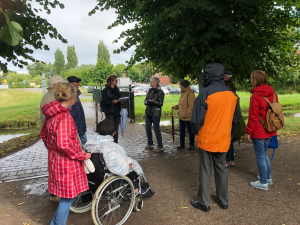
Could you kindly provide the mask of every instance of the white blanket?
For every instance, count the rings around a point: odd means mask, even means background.
[[[85,148],[87,152],[97,152],[102,153],[107,167],[110,172],[115,174],[117,175],[124,176],[133,171],[129,169],[129,164],[133,163],[134,161],[134,165],[133,169],[136,173],[140,175],[143,174],[142,168],[141,167],[136,160],[134,160],[128,157],[126,151],[119,145],[113,142],[113,137],[109,136],[104,136],[97,134],[95,134],[92,138],[88,139],[87,143],[85,144]]]

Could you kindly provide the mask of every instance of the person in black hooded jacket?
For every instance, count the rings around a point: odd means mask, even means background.
[[[216,191],[219,206],[223,209],[227,209],[229,200],[228,191],[228,172],[226,166],[226,155],[229,148],[232,136],[234,134],[239,116],[236,107],[238,98],[234,92],[223,84],[224,76],[224,67],[218,63],[210,63],[205,68],[203,72],[204,78],[204,84],[205,88],[201,90],[195,101],[193,112],[191,120],[191,125],[199,151],[199,185],[197,199],[190,202],[192,206],[206,212],[210,211],[210,199],[211,183],[210,179],[213,166],[214,172]]]
[[[159,152],[164,151],[163,145],[162,142],[162,137],[159,125],[160,123],[161,112],[161,108],[163,105],[164,97],[164,93],[159,85],[159,79],[156,77],[152,77],[150,81],[150,84],[151,88],[148,92],[144,103],[147,106],[145,112],[145,127],[148,140],[148,145],[144,148],[148,150],[154,148],[153,143],[151,127],[153,122],[153,124],[154,130],[158,144],[156,150],[155,148],[154,152]]]
[[[106,117],[106,119],[114,120],[115,124],[116,132],[114,136],[114,142],[118,144],[118,133],[120,122],[120,117],[121,105],[124,102],[120,102],[117,100],[121,97],[119,88],[117,86],[118,81],[117,76],[113,75],[109,75],[106,82],[105,87],[102,92],[102,97],[101,104],[103,108],[105,108],[104,112]]]

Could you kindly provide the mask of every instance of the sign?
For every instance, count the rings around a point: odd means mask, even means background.
[[[23,82],[24,86],[26,83],[26,81],[24,79]]]
[[[14,85],[14,82],[12,82],[12,85]]]

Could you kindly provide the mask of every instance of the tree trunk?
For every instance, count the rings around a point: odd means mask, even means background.
[[[204,88],[203,83],[203,73],[200,71],[198,71],[197,76],[198,80],[199,92]]]

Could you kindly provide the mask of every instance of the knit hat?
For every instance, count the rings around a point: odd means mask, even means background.
[[[59,83],[67,83],[67,81],[63,79],[60,75],[53,75],[50,79],[49,77],[48,84],[49,86],[52,85]]]

